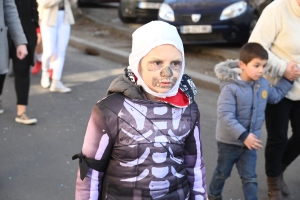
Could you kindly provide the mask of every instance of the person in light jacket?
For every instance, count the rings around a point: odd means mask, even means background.
[[[5,77],[8,71],[9,55],[8,43],[7,36],[7,32],[9,31],[13,42],[16,48],[16,56],[21,60],[25,58],[28,53],[26,45],[27,44],[27,40],[21,25],[17,10],[14,1],[10,0],[0,0],[0,115],[4,112],[2,105],[2,93]]]
[[[69,41],[71,25],[74,24],[74,19],[73,14],[71,9],[71,5],[75,5],[76,0],[38,0],[38,7],[40,23],[41,33],[43,38],[42,42],[43,46],[42,65],[41,87],[46,88],[50,87],[50,92],[57,92],[66,93],[71,91],[71,88],[66,87],[61,81],[65,58],[66,49]],[[55,53],[55,60],[51,64],[52,69],[53,67],[52,82],[50,86],[49,71],[48,72],[51,58]]]
[[[284,78],[275,86],[271,86],[266,78],[262,78],[268,59],[268,53],[262,46],[257,43],[247,43],[240,49],[240,60],[229,60],[216,65],[215,70],[216,75],[220,80],[220,85],[221,91],[218,99],[217,112],[218,118],[216,130],[216,136],[218,148],[218,155],[217,166],[213,174],[212,180],[209,187],[209,200],[221,200],[223,187],[227,178],[230,176],[233,167],[235,164],[242,181],[244,196],[244,200],[257,200],[256,161],[256,150],[262,148],[262,143],[259,139],[261,135],[261,128],[264,121],[264,111],[267,103],[275,104],[283,98],[292,87],[292,82]]]

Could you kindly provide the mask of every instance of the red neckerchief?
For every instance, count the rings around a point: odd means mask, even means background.
[[[175,96],[163,98],[159,98],[159,102],[160,101],[171,104],[172,105],[176,107],[181,107],[179,108],[187,107],[189,104],[189,99],[183,91],[179,88],[177,94]]]

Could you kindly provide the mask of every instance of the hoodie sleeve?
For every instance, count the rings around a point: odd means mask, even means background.
[[[232,135],[232,137],[238,140],[243,133],[247,131],[245,127],[239,123],[240,122],[236,119],[237,113],[237,104],[235,95],[234,91],[230,87],[230,85],[225,85],[221,90],[221,92],[218,99],[217,108],[217,113],[220,125],[222,127],[227,130],[228,133]]]
[[[187,173],[188,182],[190,189],[190,195],[189,199],[191,200],[202,199],[206,199],[207,194],[206,189],[206,171],[203,160],[202,148],[202,144],[200,138],[200,114],[198,110],[198,112],[197,118],[195,124],[195,125],[188,137],[186,138],[185,145],[185,149],[184,162]]]
[[[109,160],[113,144],[111,139],[111,135],[107,126],[104,119],[103,115],[98,106],[94,106],[88,124],[86,132],[82,149],[82,154],[88,158],[92,159],[106,161],[104,160]],[[76,188],[75,197],[76,200],[84,200],[88,199],[92,200],[101,198],[102,180],[104,176],[104,172],[100,172],[93,169],[89,168],[85,178],[81,181],[80,174],[80,169],[78,169],[76,184]]]
[[[275,104],[282,100],[292,87],[293,86],[293,82],[290,81],[285,78],[283,78],[274,86],[271,85],[269,89],[268,102],[268,103],[273,104]]]
[[[286,64],[287,64],[285,60],[281,59],[277,56],[270,50],[274,41],[275,41],[277,36],[282,28],[281,25],[282,20],[277,8],[272,5],[276,4],[272,4],[264,9],[250,37],[248,42],[256,42],[260,44],[267,50],[269,57],[268,61],[268,65],[270,72],[271,77],[276,78],[279,76],[282,77],[286,69]]]

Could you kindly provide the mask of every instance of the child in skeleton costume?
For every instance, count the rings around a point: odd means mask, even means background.
[[[107,93],[107,97],[98,102],[94,107],[89,121],[81,153],[74,155],[73,159],[79,158],[79,167],[76,185],[76,200],[97,199],[107,199],[112,200],[116,199],[129,200],[159,199],[182,200],[194,199],[201,200],[206,199],[206,174],[202,154],[202,147],[200,137],[200,115],[197,104],[193,101],[197,91],[190,77],[183,73],[185,64],[183,45],[175,27],[164,22],[158,21],[153,21],[136,30],[133,34],[132,51],[129,58],[129,67],[125,68],[125,73],[112,82]]]

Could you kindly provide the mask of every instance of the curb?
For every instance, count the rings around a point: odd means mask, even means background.
[[[223,57],[225,59],[238,59],[239,57],[239,52],[234,50],[218,48],[203,46],[199,46],[198,49],[202,52],[206,54],[212,55],[215,56]]]
[[[130,38],[132,37],[132,33],[134,32],[134,29],[130,29],[118,26],[115,26],[111,24],[104,22],[92,16],[87,14],[84,14],[82,15],[89,19],[101,25],[106,27],[107,28],[112,29],[119,32],[125,36],[126,36]]]
[[[219,80],[217,78],[207,75],[205,75],[201,73],[185,68],[185,73],[189,75],[192,79],[196,86],[201,88],[210,90],[216,92],[220,92]]]
[[[129,53],[127,52],[115,49],[112,48],[104,45],[97,45],[88,41],[71,35],[70,37],[69,44],[74,47],[82,50],[86,52],[86,53],[90,53],[94,55],[99,55],[105,58],[124,64],[128,65],[128,63]]]
[[[198,45],[197,48],[203,53],[215,56],[222,57],[225,59],[238,59],[239,57],[239,51],[234,50],[226,49],[211,47],[203,45]],[[131,28],[126,28],[118,26],[116,26],[112,24],[104,22],[92,16],[87,14],[83,14],[85,17],[99,24],[108,28],[116,31],[130,38],[132,37],[132,33],[136,30]]]
[[[120,50],[114,49],[110,47],[103,45],[96,45],[83,39],[74,36],[70,36],[69,44],[74,47],[82,50],[86,52],[91,52],[95,55],[100,55],[100,56],[123,64],[128,65],[128,61],[129,55],[130,53]],[[217,92],[219,92],[219,81],[217,78],[207,75],[202,74],[200,73],[186,68],[185,71],[193,80],[196,86]]]

